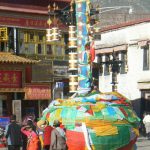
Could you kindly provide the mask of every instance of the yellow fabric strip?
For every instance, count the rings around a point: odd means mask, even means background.
[[[116,126],[108,125],[103,125],[105,126],[95,127],[93,129],[95,132],[97,136],[103,136],[114,135],[118,134],[118,130]]]
[[[139,135],[139,129],[135,128],[133,128],[133,130],[138,137]]]
[[[124,120],[120,120],[113,122],[108,121],[104,120],[91,120],[87,119],[85,120],[86,126],[87,126],[91,128],[102,126],[107,125],[113,125],[111,124],[116,125],[129,124],[128,121]],[[81,119],[80,122],[82,121]]]

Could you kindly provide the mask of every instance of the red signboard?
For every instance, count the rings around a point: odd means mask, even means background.
[[[51,98],[51,91],[50,86],[46,85],[26,85],[25,90],[25,99],[28,100],[46,100]]]
[[[21,88],[22,86],[22,71],[8,71],[0,70],[0,88]]]
[[[34,28],[41,28],[45,29],[48,28],[47,20],[38,19],[24,18],[19,18],[21,17],[16,18],[14,17],[0,16],[0,23],[1,25],[10,26],[8,25],[15,26],[25,27],[29,28],[27,27]],[[62,28],[66,28],[66,26],[61,23],[59,23],[59,27]]]

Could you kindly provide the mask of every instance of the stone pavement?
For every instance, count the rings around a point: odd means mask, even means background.
[[[147,140],[147,138],[142,136],[140,136],[137,140],[136,144],[137,146],[137,150],[150,150],[150,140]],[[0,148],[0,150],[7,150],[7,148]]]
[[[136,144],[137,146],[137,150],[150,150],[150,140],[147,140],[147,138],[142,136],[140,136],[137,140]]]

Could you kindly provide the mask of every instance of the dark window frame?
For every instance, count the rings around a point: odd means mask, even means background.
[[[110,75],[109,66],[109,65],[111,65],[106,62],[110,60],[110,54],[105,54],[105,58],[104,69],[104,76],[109,75]]]
[[[47,55],[53,55],[52,45],[49,44],[45,47],[47,48],[46,51]]]
[[[99,76],[102,76],[103,74],[103,55],[98,55],[98,59],[99,69]]]
[[[143,47],[143,70],[149,70],[150,65],[149,62],[150,64],[149,58],[150,60],[149,56],[150,54],[150,50],[149,45],[147,45]]]
[[[121,63],[120,70],[120,74],[126,74],[128,72],[126,72],[127,58],[127,51],[122,51],[120,52],[121,56]]]

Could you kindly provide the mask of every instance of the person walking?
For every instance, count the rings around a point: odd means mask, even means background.
[[[21,128],[21,127],[18,123],[17,125],[16,119],[16,115],[12,115],[10,118],[10,124],[7,125],[5,129],[5,137],[7,138],[8,150],[20,150],[20,148],[22,144]]]
[[[43,141],[44,147],[43,145],[43,150],[49,150],[50,149],[51,141],[51,133],[53,129],[53,127],[49,125],[48,126],[48,122],[45,123],[46,125],[44,129],[44,137]]]
[[[147,137],[149,141],[150,139],[150,113],[148,113],[144,116],[143,121],[143,122],[145,126]]]
[[[26,135],[22,133],[22,150],[26,150],[27,142],[27,136]],[[34,123],[31,119],[29,119],[25,122],[27,123],[22,125],[24,126],[21,127],[28,126],[26,125],[31,126],[32,126],[34,131],[36,132],[36,127]]]
[[[61,123],[57,120],[55,120],[53,124],[54,128],[51,133],[51,139],[50,150],[67,150],[67,146],[66,141],[65,131],[60,127]]]
[[[34,126],[32,125],[27,125],[21,128],[21,132],[27,136],[27,146],[26,150],[40,150],[40,143],[39,138],[37,134],[34,130]]]

